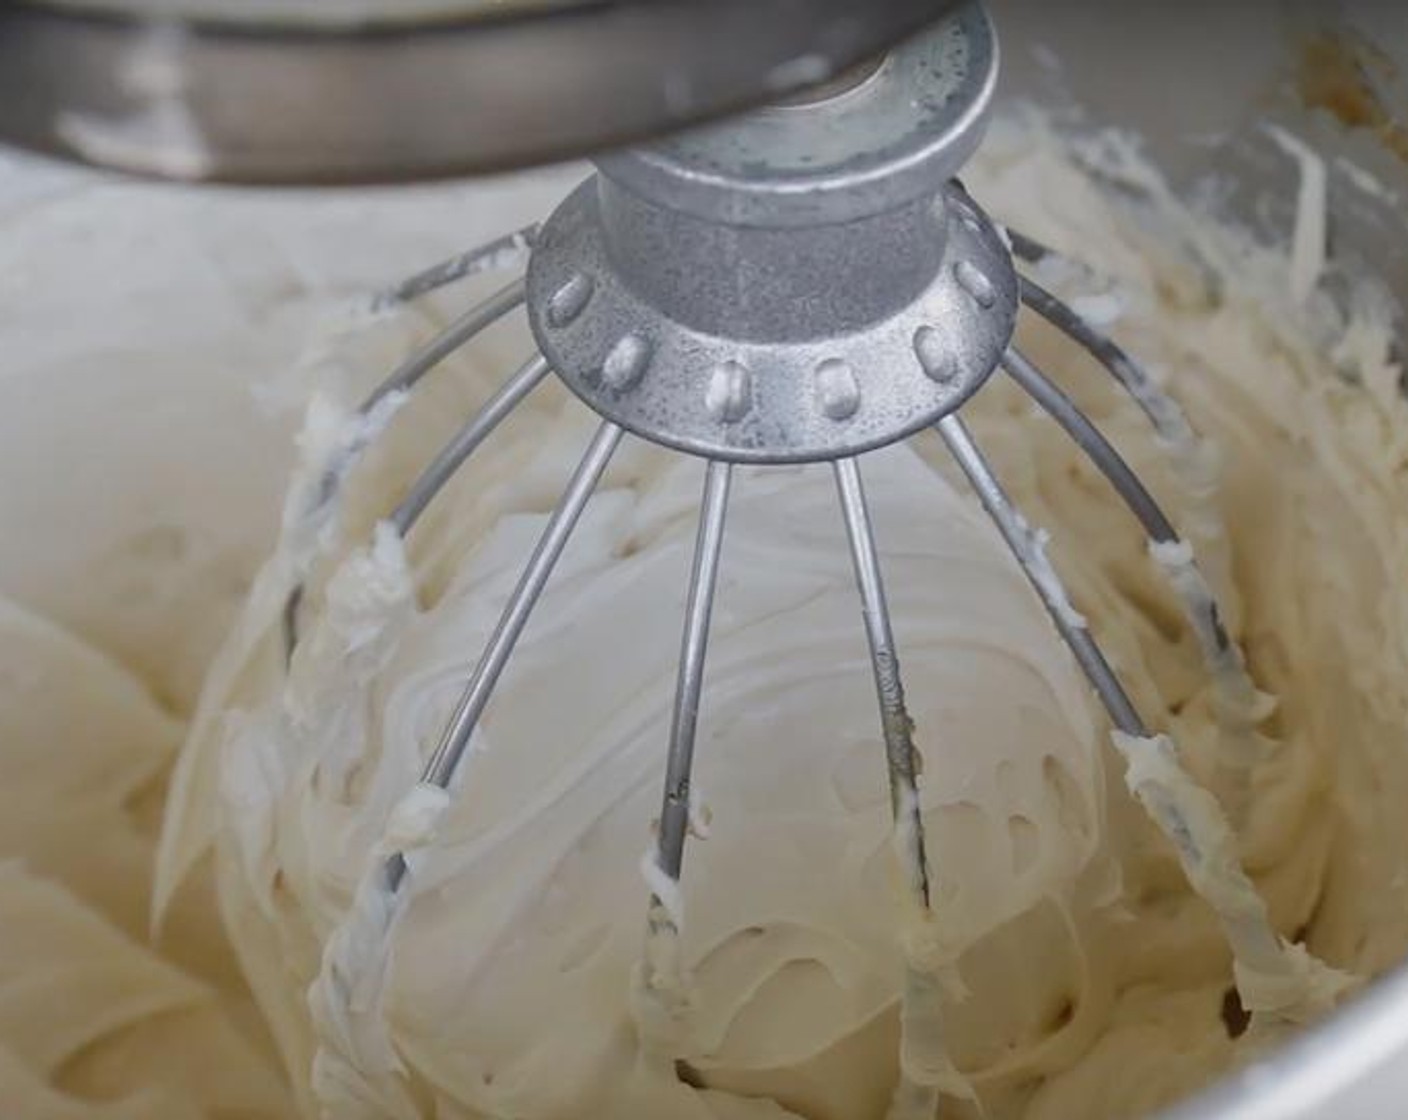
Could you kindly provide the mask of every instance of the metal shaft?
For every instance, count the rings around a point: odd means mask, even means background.
[[[357,416],[364,418],[370,415],[382,401],[395,393],[408,391],[433,368],[492,324],[522,304],[525,298],[526,282],[521,278],[510,283],[481,303],[468,311],[418,351],[404,360],[359,406]],[[342,483],[364,448],[364,444],[357,443],[344,449],[342,454],[329,465],[319,483],[315,508],[323,508],[335,499]],[[281,617],[285,660],[290,662],[299,641],[298,618],[304,593],[304,584],[300,581],[292,587],[285,601]]]
[[[1139,477],[1102,433],[1067,395],[1013,346],[1007,350],[1002,361],[1003,368],[1070,436],[1114,487],[1123,501],[1139,520],[1150,537],[1162,544],[1179,540],[1177,531]]]
[[[1059,632],[1118,729],[1131,736],[1146,738],[1148,733],[1144,721],[1088,629],[1074,620],[1068,605],[1060,597],[1060,584],[1045,557],[1039,538],[1012,503],[957,413],[948,415],[935,426],[1042,601]]]
[[[484,441],[542,381],[551,370],[545,358],[537,355],[531,359],[497,391],[476,415],[435,458],[414,483],[388,519],[400,536],[406,536],[433,499]]]
[[[1025,305],[1075,342],[1108,371],[1144,413],[1159,436],[1173,446],[1182,446],[1196,440],[1197,433],[1180,404],[1157,384],[1145,368],[1109,336],[1098,330],[1066,303],[1028,276],[1019,276],[1020,298]],[[1033,264],[1055,257],[1084,271],[1089,270],[1010,227],[1008,232],[1014,255]]]
[[[1111,484],[1155,544],[1182,545],[1181,536],[1137,474],[1077,405],[1014,347],[1009,349],[1002,364],[1010,376],[1065,430]],[[1240,688],[1254,692],[1254,686],[1245,673],[1244,661],[1225,626],[1220,605],[1193,561],[1189,561],[1203,593],[1190,598],[1180,591],[1186,610],[1199,634],[1210,669],[1219,680],[1227,673],[1237,674]]]
[[[361,407],[362,414],[370,412],[380,401],[391,393],[410,389],[428,372],[491,325],[522,304],[525,297],[526,281],[519,277],[463,314],[448,327],[419,350],[408,357],[375,389]]]
[[[836,461],[834,468],[864,614],[864,620],[878,696],[888,764],[892,811],[907,850],[903,854],[911,887],[926,911],[930,903],[928,866],[917,780],[919,767],[918,754],[913,742],[913,723],[908,712],[870,516],[868,512],[859,465],[854,457]]]
[[[539,224],[533,223],[437,263],[379,293],[372,302],[373,310],[381,310],[402,304],[467,277],[504,267],[519,257],[525,258],[535,243],[539,232]]]
[[[423,783],[447,788],[468,746],[475,729],[520,636],[566,544],[619,443],[623,430],[608,422],[602,424],[543,533],[501,617],[470,682],[461,697],[437,747],[423,773]]]
[[[717,461],[708,462],[679,663],[661,817],[658,855],[660,870],[677,881],[681,874],[684,849],[690,822],[692,768],[702,685],[731,481],[732,465]]]
[[[1096,330],[1070,306],[1027,276],[1021,276],[1019,282],[1022,302],[1028,307],[1076,342],[1105,367],[1144,409],[1150,420],[1157,428],[1163,418],[1147,404],[1148,395],[1157,388],[1147,372],[1108,336]]]

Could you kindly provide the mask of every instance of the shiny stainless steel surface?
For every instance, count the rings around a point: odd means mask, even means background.
[[[1408,967],[1401,967],[1373,985],[1361,999],[1268,1058],[1234,1075],[1185,1105],[1164,1114],[1159,1120],[1391,1120],[1408,1112]]]
[[[874,75],[826,100],[763,111],[597,159],[599,172],[543,223],[528,272],[528,309],[535,339],[556,372],[588,406],[638,436],[689,453],[736,462],[826,461],[871,450],[921,430],[968,399],[995,368],[1011,335],[1018,304],[1015,274],[1002,238],[971,201],[946,188],[984,133],[998,70],[997,40],[981,4],[966,0],[930,30],[896,49]],[[932,369],[916,360],[916,338],[925,339]]]
[[[0,4],[0,141],[139,174],[199,181],[309,183],[393,181],[496,170],[571,157],[633,141],[787,94],[826,79],[895,43],[944,12],[948,0],[667,0],[545,0],[488,5],[455,0],[417,0],[412,11],[448,13],[432,21],[341,27],[316,24],[185,23],[114,15],[113,10],[141,10],[138,0],[105,0],[96,13],[74,4]],[[146,10],[216,10],[217,4],[184,0],[145,0]]]

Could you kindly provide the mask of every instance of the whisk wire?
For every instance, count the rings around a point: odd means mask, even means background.
[[[477,305],[473,306],[418,350],[412,353],[378,385],[360,406],[359,414],[366,415],[387,396],[413,388],[426,374],[493,324],[523,304],[526,294],[526,280],[520,277],[511,281]]]
[[[396,394],[409,391],[429,372],[453,353],[469,343],[491,325],[522,305],[526,296],[526,282],[521,276],[464,313],[443,331],[399,364],[359,405],[355,417],[365,420],[386,400]],[[367,436],[362,436],[341,451],[327,467],[319,481],[314,508],[326,508],[336,499],[344,481],[366,447]],[[298,626],[300,609],[305,593],[304,582],[300,580],[290,588],[281,613],[285,662],[291,662],[299,640]]]
[[[732,476],[732,465],[711,459],[708,463],[688,596],[671,727],[658,847],[658,864],[661,871],[673,880],[679,880],[692,810],[692,768],[709,633],[717,583]]]
[[[1110,483],[1123,502],[1140,522],[1151,541],[1157,545],[1186,547],[1180,534],[1140,478],[1101,431],[1061,389],[1013,346],[1003,358],[1003,368],[1066,432]],[[1195,625],[1209,636],[1210,646],[1204,652],[1216,677],[1221,663],[1225,661],[1239,674],[1243,673],[1241,653],[1233,651],[1233,641],[1222,620],[1224,616],[1217,599],[1202,577],[1189,549],[1187,562],[1198,575],[1200,589],[1206,588],[1205,595],[1185,603],[1185,609],[1196,613]]]
[[[1025,306],[1080,346],[1114,378],[1146,416],[1158,436],[1173,447],[1197,442],[1198,434],[1182,406],[1161,388],[1145,367],[1109,336],[1096,328],[1072,307],[1029,276],[1019,273],[1018,280],[1020,299]],[[1089,270],[1016,230],[1007,229],[1014,256],[1032,264],[1056,258],[1084,272]]]
[[[854,457],[836,460],[834,470],[863,609],[865,626],[879,702],[888,765],[892,810],[905,849],[902,853],[911,888],[922,910],[927,911],[930,904],[929,868],[918,788],[919,756],[913,741],[914,724],[908,712],[871,518],[868,510],[859,463]]]
[[[1161,543],[1176,542],[1179,538],[1178,532],[1142,481],[1099,429],[1069,397],[1016,348],[1008,349],[1002,360],[1003,369],[1071,438],[1114,487],[1123,502],[1138,519],[1150,538]]]
[[[471,342],[510,312],[522,306],[527,293],[527,283],[521,276],[510,281],[492,295],[472,307],[389,373],[383,381],[370,393],[357,410],[359,416],[365,416],[392,393],[401,393],[414,388],[422,378],[457,350]]]
[[[423,773],[422,783],[447,789],[464,755],[479,721],[558,560],[620,442],[624,430],[609,422],[603,421],[548,522],[505,608],[469,683],[460,698],[436,748]]]
[[[1071,607],[1058,578],[1045,556],[1043,540],[1013,504],[959,415],[950,414],[936,423],[937,430],[1051,616],[1052,621],[1118,729],[1136,738],[1147,738],[1147,726],[1084,622]]]
[[[513,232],[503,235],[437,263],[379,293],[372,302],[373,311],[380,311],[411,301],[440,288],[463,279],[517,263],[518,258],[526,256],[536,242],[540,227],[538,223],[532,223]]]
[[[540,355],[536,355],[527,362],[487,401],[483,407],[436,456],[412,485],[389,519],[399,535],[405,538],[435,497],[489,436],[544,379],[550,371],[549,363]]]

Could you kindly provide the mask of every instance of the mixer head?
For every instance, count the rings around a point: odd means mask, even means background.
[[[979,143],[991,105],[999,58],[993,29],[977,0],[966,0],[923,36],[807,98],[768,108],[742,119],[598,159],[598,170],[544,223],[434,268],[383,297],[393,304],[489,266],[514,246],[529,253],[527,272],[405,362],[362,406],[363,433],[377,429],[379,409],[409,390],[447,354],[523,303],[539,349],[424,471],[386,521],[401,538],[492,431],[537,386],[554,374],[601,419],[424,771],[422,791],[444,797],[528,619],[617,446],[629,435],[705,461],[703,498],[681,650],[656,847],[644,870],[651,894],[640,986],[643,1034],[688,1015],[689,1001],[678,942],[683,854],[695,820],[691,775],[708,640],[736,464],[831,463],[853,560],[877,692],[897,842],[907,886],[902,1077],[891,1117],[931,1117],[949,1073],[942,1030],[941,963],[926,935],[934,901],[919,795],[920,768],[862,475],[862,454],[935,428],[986,509],[1108,713],[1118,747],[1144,777],[1131,783],[1219,914],[1240,966],[1286,980],[1287,1001],[1300,999],[1304,977],[1271,928],[1260,898],[1235,860],[1208,868],[1236,847],[1229,827],[1212,799],[1181,776],[1172,742],[1150,731],[1046,557],[1046,538],[1017,512],[958,411],[1000,369],[1073,438],[1146,530],[1152,555],[1179,597],[1229,721],[1245,720],[1260,698],[1189,547],[1129,466],[1076,405],[1012,344],[1021,304],[1084,347],[1134,399],[1165,446],[1187,450],[1198,438],[1179,406],[1123,350],[1012,265],[1014,256],[1037,263],[1051,251],[993,223],[954,177]],[[358,434],[329,465],[306,518],[328,517],[342,480],[367,440]],[[285,618],[288,655],[296,657],[301,584],[289,597]],[[396,893],[409,868],[399,854],[378,872],[383,890]]]
[[[0,6],[0,142],[135,174],[192,181],[295,184],[399,181],[500,170],[590,154],[756,105],[823,81],[901,40],[942,14],[949,0],[601,0],[79,0],[17,0]]]

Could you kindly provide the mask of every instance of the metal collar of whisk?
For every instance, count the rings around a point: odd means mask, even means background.
[[[998,63],[995,33],[981,5],[968,2],[927,34],[907,43],[838,91],[601,158],[598,174],[575,191],[544,225],[527,274],[527,309],[538,347],[559,375],[590,408],[638,436],[682,451],[737,463],[829,460],[890,444],[932,424],[961,405],[997,366],[1015,328],[1018,284],[1003,235],[951,181],[982,139],[992,103]]]

